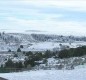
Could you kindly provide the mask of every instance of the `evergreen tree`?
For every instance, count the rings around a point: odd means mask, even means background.
[[[11,59],[7,59],[9,60],[5,63],[5,67],[8,68],[13,68],[14,66],[14,64]]]
[[[11,49],[9,49],[8,52],[11,52]]]
[[[20,48],[23,48],[23,45],[20,45]]]
[[[17,52],[21,52],[21,49],[19,48],[18,47]]]

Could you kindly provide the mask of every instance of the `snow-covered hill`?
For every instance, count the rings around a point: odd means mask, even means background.
[[[35,71],[31,71],[27,72],[29,71],[24,72],[14,73],[5,73],[1,74],[0,72],[0,77],[7,78],[5,79],[12,80],[86,80],[86,69],[84,68],[79,68],[81,69],[69,70],[43,70]]]
[[[48,34],[39,34],[35,33],[37,34],[30,33],[32,34],[17,33],[6,33],[2,32],[4,33],[0,33],[0,51],[6,51],[10,50],[13,51],[17,51],[18,48],[21,48],[22,51],[39,51],[54,50],[59,50],[63,47],[75,48],[83,45],[86,45],[86,37],[81,37],[67,36]],[[23,48],[20,47],[22,44]]]

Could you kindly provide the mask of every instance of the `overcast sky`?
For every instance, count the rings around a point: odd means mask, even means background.
[[[26,30],[36,30],[47,31],[53,33],[67,35],[85,35],[86,37],[86,1],[84,0],[0,0],[0,30],[7,30],[19,32],[24,32]]]

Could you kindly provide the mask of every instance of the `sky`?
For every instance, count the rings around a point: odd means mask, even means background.
[[[84,0],[0,0],[0,31],[17,32],[25,32],[27,30],[36,30],[34,31],[38,30],[55,34],[68,35],[75,35],[82,36],[80,35],[86,36],[86,1]]]

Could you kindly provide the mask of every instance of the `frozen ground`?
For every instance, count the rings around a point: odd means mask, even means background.
[[[81,69],[69,70],[43,70],[35,71],[31,71],[27,72],[29,71],[25,72],[13,73],[6,73],[2,74],[1,72],[0,77],[1,77],[5,78],[9,80],[86,80],[86,68],[79,68]]]
[[[68,43],[63,43],[57,42],[59,43],[55,42],[41,42],[37,43],[32,43],[32,45],[28,47],[28,45],[26,45],[23,47],[24,48],[20,50],[25,51],[40,51],[53,50],[55,48],[60,48],[60,45],[58,44],[61,44],[65,46],[69,46],[71,48],[75,48],[80,46],[83,45],[83,46],[86,45],[86,42],[76,42],[71,44],[71,45]],[[19,46],[13,45],[9,46],[11,45],[5,45],[7,44],[3,45],[0,45],[0,51],[8,51],[10,48],[12,51],[16,51],[17,50]],[[27,42],[26,44],[28,44]]]

